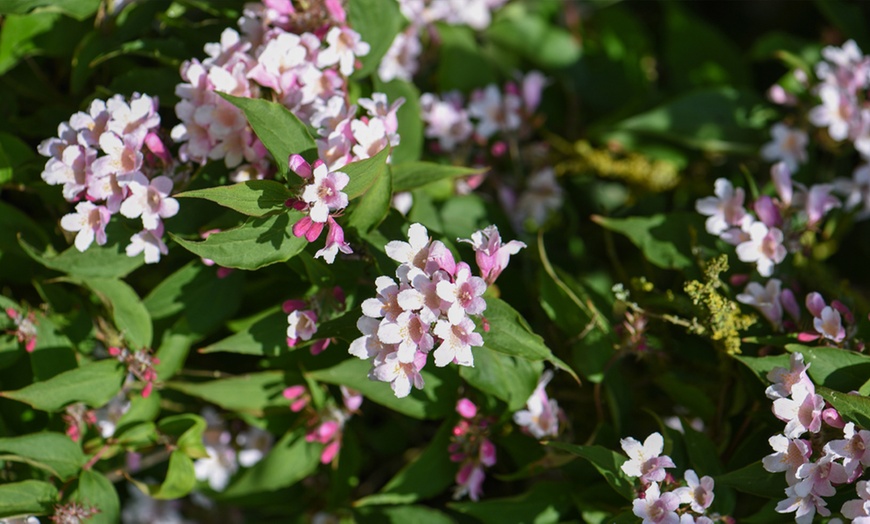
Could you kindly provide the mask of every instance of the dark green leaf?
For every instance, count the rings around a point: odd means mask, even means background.
[[[123,278],[143,264],[144,256],[129,257],[122,242],[111,243],[104,246],[93,245],[84,252],[80,252],[73,246],[59,254],[54,254],[50,250],[44,253],[40,253],[23,239],[18,239],[21,247],[29,256],[47,268],[62,272],[74,277]]]
[[[629,118],[616,125],[621,129],[677,142],[686,146],[712,152],[755,153],[766,137],[762,130],[767,128],[766,116],[762,113],[762,101],[752,92],[723,88],[696,91],[685,94],[647,112]]]
[[[461,366],[459,370],[460,376],[472,386],[494,396],[507,403],[509,411],[516,411],[523,408],[534,390],[543,368],[542,362],[512,356],[492,350],[485,346],[473,349],[474,361],[474,367]]]
[[[170,500],[180,498],[190,493],[196,484],[196,479],[193,461],[181,451],[173,451],[170,455],[165,481],[158,485],[150,484],[130,479],[139,489],[153,498],[158,499]]]
[[[690,245],[691,231],[702,231],[703,227],[701,215],[685,212],[675,212],[644,217],[610,218],[596,215],[592,217],[593,221],[608,229],[624,235],[643,252],[647,260],[656,266],[666,269],[686,269],[694,266]]]
[[[203,435],[207,428],[207,423],[203,417],[193,414],[181,414],[167,417],[160,420],[157,425],[157,429],[162,433],[175,437],[178,450],[191,458],[203,458],[209,456],[203,444]]]
[[[361,392],[365,398],[408,416],[420,419],[437,419],[445,416],[454,410],[456,398],[456,373],[432,372],[427,368],[421,372],[425,382],[424,390],[412,389],[411,395],[404,398],[397,398],[388,383],[369,380],[368,375],[371,363],[355,358],[349,358],[330,368],[310,372],[306,375],[317,381],[346,386]]]
[[[493,41],[514,53],[521,55],[540,67],[549,68],[563,68],[575,62],[581,55],[580,45],[568,31],[560,27],[550,25],[544,18],[530,13],[523,3],[510,5],[501,11],[486,33]]]
[[[385,507],[371,507],[357,508],[354,510],[355,516],[355,521],[361,524],[380,524],[384,523],[395,524],[405,524],[411,522],[415,524],[453,524],[455,521],[446,514],[431,508],[420,506],[389,506]]]
[[[370,187],[348,214],[347,225],[359,231],[368,231],[380,224],[389,212],[392,198],[392,178],[390,169],[385,165]]]
[[[232,499],[257,493],[274,491],[292,485],[310,475],[318,466],[322,449],[322,445],[318,443],[312,443],[305,441],[303,428],[284,435],[264,458],[252,467],[240,473],[232,484],[220,495],[220,499]]]
[[[150,316],[142,301],[131,287],[121,280],[105,278],[83,278],[83,283],[97,294],[111,312],[116,325],[131,349],[150,348],[152,343],[153,329]]]
[[[65,435],[51,432],[44,432],[9,438],[0,438],[0,460],[6,460],[21,461],[46,470],[61,480],[67,480],[78,472],[85,461],[85,457],[78,445]]]
[[[714,477],[715,484],[731,487],[742,492],[767,498],[783,498],[787,484],[783,473],[771,473],[765,470],[763,464],[759,461],[735,471]]]
[[[288,161],[291,154],[300,154],[311,149],[316,149],[316,145],[307,127],[297,117],[281,104],[261,99],[236,97],[223,93],[217,93],[225,99],[243,111],[249,123],[258,137],[273,156],[277,167],[282,176],[286,176],[288,172]]]
[[[244,412],[262,416],[263,410],[270,407],[282,407],[286,409],[288,405],[287,400],[282,396],[282,392],[287,385],[284,373],[268,371],[198,383],[174,382],[166,382],[166,387],[200,398],[228,410],[240,413]]]
[[[824,386],[840,391],[847,391],[858,390],[867,380],[870,375],[870,358],[866,355],[852,351],[837,348],[820,346],[814,347],[795,344],[787,344],[785,349],[792,353],[802,353],[805,363],[811,363],[807,373],[815,384]],[[784,367],[789,368],[787,362]]]
[[[100,0],[5,0],[0,6],[0,14],[26,14],[38,8],[40,13],[52,13],[54,12],[66,14],[79,20],[83,20],[93,15],[97,10],[99,6]]]
[[[559,442],[548,442],[549,446],[577,455],[589,461],[618,493],[628,500],[634,499],[635,495],[632,481],[621,469],[622,464],[627,461],[626,457],[614,451],[598,445],[588,446],[581,446]]]
[[[457,502],[449,503],[448,507],[461,513],[472,516],[487,524],[493,524],[509,522],[557,523],[562,521],[561,516],[569,511],[573,504],[571,493],[574,488],[565,482],[544,481],[535,484],[527,492],[511,497],[490,499],[474,502]]]
[[[15,169],[25,162],[32,159],[35,155],[27,144],[15,136],[7,133],[0,132],[0,184],[8,183],[13,180]]]
[[[47,482],[32,480],[27,480],[19,482],[12,482],[0,485],[0,518],[14,516],[30,514],[48,514],[52,512],[53,506],[57,501],[58,492],[56,488]]]
[[[357,199],[368,191],[387,169],[386,162],[390,152],[389,148],[386,148],[373,157],[355,162],[347,165],[338,170],[347,174],[349,178],[349,182],[344,191],[347,195],[349,200]]]
[[[127,370],[118,362],[112,359],[88,363],[80,367],[60,374],[48,380],[37,382],[18,390],[0,392],[0,396],[20,401],[44,411],[58,411],[68,404],[75,402],[83,402],[92,407],[102,407],[119,391]]]
[[[209,200],[248,216],[261,217],[271,213],[284,210],[286,201],[295,195],[283,184],[272,180],[251,180],[232,185],[187,191],[173,196],[180,198],[197,198]]]
[[[35,37],[50,31],[60,17],[55,13],[40,13],[23,16],[14,13],[3,18],[3,29],[0,33],[0,75],[15,67],[20,59],[39,51],[38,44],[34,41]],[[8,10],[4,6],[0,8],[3,12],[19,12],[21,10],[12,8]]]
[[[870,427],[870,398],[864,395],[843,393],[826,387],[816,386],[816,392],[832,405],[845,419],[853,421],[860,427],[865,428]]]
[[[390,103],[397,101],[400,97],[406,100],[397,111],[398,133],[401,137],[400,144],[392,148],[391,160],[393,164],[415,161],[419,159],[422,153],[424,128],[421,116],[421,109],[419,101],[419,90],[409,82],[396,79],[386,83],[382,82],[376,77],[374,81],[374,91],[386,94]]]
[[[362,78],[376,71],[379,64],[392,43],[402,24],[402,17],[396,0],[354,0],[348,7],[348,21],[350,26],[361,35],[361,40],[370,44],[370,50],[368,54],[359,58],[363,67],[353,73],[355,78]]]
[[[201,257],[213,260],[219,266],[241,269],[254,270],[272,264],[285,261],[299,253],[308,243],[305,238],[294,236],[292,230],[294,224],[303,216],[297,211],[288,212],[261,218],[252,217],[239,227],[213,234],[203,241],[197,242],[185,240],[171,233],[168,234],[184,248]]]
[[[77,501],[85,506],[98,508],[99,512],[87,519],[88,524],[112,524],[118,522],[120,518],[120,502],[118,494],[113,484],[107,477],[100,473],[92,470],[85,470],[77,480],[75,488],[70,496],[70,500]]]
[[[484,169],[441,164],[423,161],[416,161],[392,165],[393,177],[393,190],[397,192],[410,190],[439,180],[469,176],[482,173]]]
[[[264,313],[261,317],[244,329],[220,341],[213,343],[199,351],[203,353],[226,352],[266,356],[276,356],[287,348],[286,336],[287,322],[287,316],[281,309],[274,309]]]

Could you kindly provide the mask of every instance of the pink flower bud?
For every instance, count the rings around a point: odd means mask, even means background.
[[[340,441],[333,441],[326,445],[321,455],[320,459],[322,464],[327,464],[333,461],[333,460],[338,453],[340,449]]]
[[[496,141],[491,147],[490,151],[493,157],[497,158],[501,157],[507,153],[508,148],[507,144],[503,141]]]
[[[457,413],[466,419],[470,419],[475,417],[477,413],[477,408],[475,404],[466,398],[462,398],[457,402],[456,409]]]
[[[784,206],[790,206],[793,198],[793,189],[791,177],[791,173],[784,162],[778,162],[771,167],[771,177],[780,200]]]
[[[798,334],[797,338],[799,342],[811,342],[816,340],[821,337],[819,334],[806,332],[802,332]]]
[[[290,408],[292,412],[297,413],[303,409],[308,403],[308,397],[304,397],[296,400],[291,403]]]
[[[798,322],[800,318],[800,309],[794,294],[790,289],[787,288],[781,291],[780,301],[784,309],[791,317],[795,322]]]
[[[814,317],[820,317],[823,309],[827,306],[822,296],[817,292],[812,292],[807,295],[805,302],[807,308]]]
[[[778,210],[769,196],[762,196],[757,200],[756,200],[753,207],[760,220],[769,227],[779,227],[782,223],[782,219]]]
[[[312,221],[309,216],[305,216],[296,223],[293,227],[293,234],[297,237],[305,237],[308,242],[312,242],[316,240],[322,232],[324,225],[324,223]]]
[[[346,13],[343,6],[339,0],[326,0],[325,3],[327,10],[332,18],[336,22],[340,25],[344,25],[346,22]]]
[[[493,443],[489,439],[485,439],[481,442],[480,449],[480,460],[482,464],[489,467],[493,466],[496,462],[496,449]]]
[[[750,278],[749,274],[742,273],[738,273],[730,276],[729,282],[732,286],[737,287],[742,287],[746,285]]]
[[[845,427],[845,422],[839,413],[836,409],[832,407],[828,407],[821,412],[822,420],[827,424],[832,427],[836,428],[841,429]]]
[[[844,304],[838,300],[832,300],[831,306],[841,314],[846,321],[846,322],[850,324],[854,323],[854,317],[850,309]]]
[[[282,306],[284,313],[289,314],[294,311],[307,308],[307,304],[304,300],[292,299],[284,302]]]
[[[153,132],[149,132],[146,136],[144,142],[148,149],[164,162],[168,166],[172,161],[171,155],[157,134]]]
[[[295,385],[287,388],[282,393],[285,398],[289,400],[297,399],[305,393],[306,389],[303,385]]]
[[[320,339],[322,340],[315,341],[311,347],[310,351],[312,355],[317,355],[322,352],[330,345],[331,339]]]
[[[300,178],[307,179],[312,178],[312,167],[300,154],[294,154],[289,157],[288,164],[289,169],[299,176]]]

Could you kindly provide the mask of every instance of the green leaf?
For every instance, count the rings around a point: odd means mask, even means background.
[[[23,163],[36,157],[28,145],[16,136],[4,132],[0,132],[0,184],[8,183],[13,180],[15,170]]]
[[[261,218],[252,217],[239,227],[213,234],[203,241],[198,242],[185,240],[171,233],[168,234],[184,248],[201,257],[213,260],[216,264],[225,267],[250,270],[255,270],[268,265],[285,261],[302,251],[308,243],[304,237],[293,236],[292,227],[303,215],[297,211],[288,212]]]
[[[664,60],[669,72],[668,78],[678,91],[694,87],[725,85],[743,86],[748,84],[749,74],[739,48],[713,25],[706,22],[701,17],[693,16],[679,4],[669,2],[665,7],[665,29],[663,33],[665,37]]]
[[[610,230],[624,235],[641,250],[649,262],[664,269],[686,269],[694,266],[694,261],[691,256],[691,231],[703,231],[702,217],[697,214],[685,212],[675,212],[666,214],[659,214],[646,217],[635,216],[626,218],[610,218],[597,215],[592,216],[593,221]]]
[[[97,10],[99,6],[100,0],[5,0],[0,6],[0,14],[26,14],[38,8],[40,14],[45,13],[62,13],[72,17],[78,20],[83,20],[92,16]]]
[[[76,402],[83,402],[94,408],[102,407],[119,392],[127,370],[115,359],[88,363],[78,368],[64,372],[50,379],[32,384],[18,390],[0,392],[0,396],[26,403],[37,409],[51,412],[58,411],[68,404]]]
[[[181,451],[175,450],[170,455],[165,479],[161,484],[155,485],[127,478],[144,493],[155,499],[171,500],[183,497],[192,491],[196,484],[196,479],[193,461]]]
[[[436,496],[452,485],[459,465],[449,460],[447,454],[453,423],[447,422],[442,425],[424,450],[406,464],[379,492],[356,501],[354,505],[358,507],[380,504],[408,504]]]
[[[421,109],[419,101],[419,91],[415,85],[409,82],[397,79],[384,83],[376,75],[373,80],[375,92],[381,92],[387,95],[388,99],[391,103],[402,97],[405,101],[397,111],[398,133],[401,138],[400,143],[392,148],[391,161],[393,165],[408,162],[416,161],[421,157],[424,140],[424,126],[421,117]]]
[[[280,174],[286,178],[289,169],[288,162],[290,155],[299,154],[312,149],[316,149],[316,145],[306,125],[301,122],[294,114],[281,104],[261,99],[257,99],[237,97],[222,93],[217,93],[222,97],[243,111],[254,132],[272,155]]]
[[[167,387],[207,401],[228,410],[239,413],[249,413],[260,417],[266,408],[273,407],[287,408],[288,402],[281,394],[288,383],[285,373],[269,371],[198,383],[172,382],[165,383]]]
[[[870,428],[870,398],[863,395],[842,393],[823,386],[816,386],[816,392],[832,405],[845,419],[854,421],[857,425],[863,428]]]
[[[95,507],[100,511],[86,520],[89,524],[112,524],[118,522],[120,518],[120,502],[118,494],[113,484],[107,477],[100,473],[92,470],[87,470],[82,472],[71,495],[70,500],[79,502],[86,506]]]
[[[57,502],[58,493],[56,488],[47,482],[32,480],[26,480],[19,482],[11,482],[0,485],[0,518],[31,514],[52,514],[54,504]]]
[[[370,50],[368,54],[358,58],[363,66],[352,74],[356,78],[363,78],[376,71],[381,61],[401,27],[403,18],[396,0],[355,0],[348,5],[348,18],[349,26],[359,33],[362,40],[370,45]]]
[[[442,92],[457,89],[464,92],[468,92],[475,88],[479,88],[498,81],[497,70],[494,61],[488,55],[484,53],[476,38],[475,33],[470,27],[438,23],[437,30],[442,44],[439,51],[437,77]]]
[[[735,358],[754,372],[759,379],[765,386],[770,385],[770,381],[767,380],[766,376],[773,368],[778,367],[788,368],[790,364],[788,355],[781,355],[766,357],[752,357],[741,355],[734,355],[733,358]]]
[[[353,200],[365,194],[375,183],[387,169],[386,165],[386,161],[390,153],[390,148],[385,148],[373,157],[355,162],[347,165],[338,170],[347,174],[349,178],[349,184],[343,189],[347,195],[349,200]]]
[[[252,467],[241,472],[225,491],[219,495],[219,499],[229,499],[242,497],[256,493],[273,491],[290,486],[302,480],[314,472],[320,462],[321,444],[307,442],[304,437],[305,429],[299,429],[288,433],[280,439],[264,458]]]
[[[566,482],[543,481],[533,485],[530,489],[523,493],[512,497],[497,498],[474,502],[456,502],[448,503],[448,507],[459,512],[476,518],[486,524],[496,524],[507,522],[557,523],[562,521],[561,515],[568,512],[573,505],[572,492],[574,488]]]
[[[359,231],[367,232],[381,223],[389,212],[392,198],[392,181],[391,170],[384,164],[383,168],[371,186],[348,214],[347,225]]]
[[[735,471],[714,477],[715,484],[730,487],[742,492],[767,498],[782,498],[787,485],[784,473],[772,473],[765,470],[762,463],[758,461]]]
[[[242,330],[222,340],[211,344],[200,350],[201,353],[225,352],[274,357],[287,349],[286,337],[287,321],[287,316],[279,307],[272,310],[268,310],[256,321]]]
[[[388,506],[386,507],[370,507],[358,508],[354,509],[355,521],[361,524],[380,524],[384,523],[395,524],[405,524],[411,522],[418,524],[452,524],[456,522],[446,514],[431,508],[420,506]]]
[[[7,72],[17,65],[20,59],[40,51],[35,38],[42,34],[49,32],[60,17],[54,13],[39,13],[23,16],[14,13],[3,18],[3,29],[0,33],[0,74]],[[18,10],[13,11],[3,6],[0,10],[4,12],[18,12]]]
[[[579,378],[573,370],[553,354],[545,344],[540,336],[534,333],[523,317],[507,303],[497,298],[487,298],[487,308],[483,314],[492,327],[488,332],[481,333],[485,348],[511,356],[519,357],[532,361],[548,361],[557,367],[567,372],[579,382]]]
[[[42,432],[17,437],[5,438],[0,438],[0,460],[20,461],[45,470],[62,480],[67,480],[78,472],[86,459],[79,446],[64,434],[49,432]]]
[[[153,331],[150,315],[137,294],[130,286],[121,280],[105,278],[88,278],[81,281],[88,287],[101,299],[112,314],[116,327],[120,330],[131,349],[151,348]]]
[[[837,348],[820,346],[814,347],[797,344],[786,344],[786,350],[792,353],[802,353],[804,361],[811,364],[807,372],[815,384],[823,386],[840,391],[848,391],[857,390],[863,386],[870,374],[870,357],[860,353]],[[784,367],[788,368],[789,364],[785,363]]]
[[[388,383],[369,380],[368,375],[371,363],[355,358],[349,358],[330,368],[308,372],[307,376],[317,381],[346,386],[356,390],[363,394],[366,398],[400,413],[417,419],[437,419],[448,415],[454,410],[456,399],[456,373],[431,372],[428,367],[421,372],[425,382],[424,390],[412,389],[411,395],[404,398],[397,398]]]
[[[294,195],[284,184],[271,180],[251,180],[228,186],[223,186],[187,191],[174,195],[177,198],[196,198],[209,200],[248,216],[261,217],[274,212],[285,210],[285,202]]]
[[[207,423],[204,418],[198,415],[188,413],[166,417],[160,420],[157,425],[157,428],[161,433],[175,437],[178,450],[191,458],[203,458],[209,456],[202,442],[203,435],[207,428]]]
[[[560,442],[548,442],[547,445],[554,448],[563,450],[588,460],[604,477],[609,484],[622,496],[628,500],[635,499],[633,484],[631,480],[621,469],[622,464],[628,460],[625,456],[599,445],[581,446]]]
[[[867,49],[870,44],[868,25],[866,22],[866,14],[861,4],[855,4],[838,0],[815,0],[814,4],[828,20],[841,30],[846,37],[855,39],[861,49]]]
[[[541,17],[530,13],[523,4],[514,4],[505,8],[486,31],[487,37],[512,52],[526,58],[540,67],[556,69],[565,67],[575,62],[581,55],[580,45],[570,33],[563,28],[551,25]]]
[[[206,266],[199,260],[194,260],[160,282],[145,298],[143,302],[153,319],[158,320],[182,313],[192,334],[205,335],[217,328],[239,309],[244,288],[244,273],[234,272],[224,278],[217,277],[215,268]]]
[[[684,94],[652,110],[629,118],[617,124],[617,128],[649,136],[670,140],[686,146],[710,152],[754,154],[765,139],[766,119],[763,112],[763,103],[755,93],[722,87],[695,91]]]
[[[474,367],[462,366],[459,370],[460,376],[472,386],[482,391],[490,394],[502,400],[508,404],[508,410],[513,412],[523,408],[534,390],[543,368],[541,361],[531,361],[497,352],[484,346],[473,350],[474,360]]]
[[[395,192],[411,190],[439,180],[463,177],[482,173],[486,169],[441,164],[423,161],[416,161],[392,165],[393,179],[393,188]]]
[[[93,277],[106,278],[123,278],[144,263],[144,256],[130,257],[126,254],[124,245],[120,242],[116,242],[101,246],[92,245],[86,252],[80,252],[73,246],[59,254],[54,254],[50,252],[40,253],[23,239],[19,238],[19,243],[22,249],[32,258],[47,268],[62,272],[74,277],[87,278]]]

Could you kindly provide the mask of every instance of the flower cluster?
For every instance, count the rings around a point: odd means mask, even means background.
[[[488,438],[490,425],[494,422],[489,418],[479,414],[477,406],[467,398],[462,398],[457,402],[456,411],[462,418],[453,430],[449,447],[450,461],[461,464],[455,479],[457,485],[454,491],[454,499],[459,499],[467,494],[472,501],[478,501],[482,492],[482,485],[485,479],[485,468],[494,466],[496,462],[496,450],[494,445]]]
[[[870,443],[870,431],[860,429],[851,422],[846,423],[835,408],[831,407],[815,390],[814,384],[806,373],[811,364],[805,364],[801,353],[791,353],[789,369],[778,367],[770,371],[766,377],[773,383],[764,392],[773,402],[773,412],[776,417],[786,423],[783,433],[770,438],[769,442],[774,452],[763,459],[763,467],[769,472],[784,472],[788,486],[785,491],[787,498],[779,502],[775,510],[781,513],[794,513],[797,524],[811,523],[816,513],[823,516],[831,515],[825,498],[836,494],[836,486],[855,483],[862,475],[865,467],[870,465],[870,454],[865,450]],[[846,502],[840,511],[849,519],[870,516],[870,504],[865,508],[868,496],[866,482],[859,482],[856,487],[860,499]],[[842,431],[842,439],[828,438],[836,430]]]
[[[362,305],[363,315],[356,325],[364,335],[353,341],[349,353],[362,359],[375,358],[369,378],[390,383],[397,397],[406,397],[413,386],[421,390],[425,384],[420,373],[432,348],[436,367],[443,367],[453,362],[459,365],[473,366],[472,347],[484,345],[471,317],[482,314],[487,306],[482,296],[488,285],[483,278],[472,275],[470,266],[463,262],[456,262],[450,250],[441,241],[431,240],[425,227],[415,223],[409,227],[408,242],[392,241],[385,246],[387,256],[400,263],[396,273],[398,283],[390,277],[382,276],[376,279],[377,297],[365,300]],[[484,264],[479,269],[492,281],[507,263],[509,254],[523,247],[516,244],[502,245],[497,229],[492,226],[475,234],[471,242]]]
[[[385,83],[395,79],[410,81],[419,68],[418,60],[422,50],[421,34],[427,33],[431,35],[437,32],[436,22],[442,22],[452,25],[466,25],[476,30],[484,30],[490,25],[493,11],[505,4],[507,0],[469,0],[465,1],[449,0],[399,0],[399,6],[402,13],[409,23],[405,30],[397,34],[379,66],[378,75]]]
[[[516,82],[508,82],[502,91],[494,84],[473,91],[467,103],[461,93],[457,91],[446,92],[440,96],[430,93],[425,93],[421,96],[422,118],[426,124],[425,137],[437,140],[441,151],[452,152],[472,141],[482,144],[499,135],[522,134],[528,129],[523,124],[532,118],[540,102],[542,90],[546,83],[545,77],[537,71],[531,71]],[[494,152],[504,151],[504,144],[494,146]]]
[[[310,405],[311,398],[304,386],[296,385],[284,389],[283,396],[291,402],[290,408],[294,412],[306,411],[308,431],[305,436],[306,442],[317,442],[324,445],[320,458],[322,464],[335,464],[341,447],[344,426],[353,415],[359,412],[363,397],[360,393],[341,385],[342,407],[338,408],[331,404],[320,410],[315,409]]]
[[[776,330],[797,333],[799,341],[808,342],[819,339],[824,339],[839,344],[846,340],[847,335],[854,335],[855,321],[851,310],[839,300],[833,300],[829,306],[819,292],[809,292],[805,299],[805,306],[810,315],[813,330],[802,330],[801,311],[792,289],[784,288],[780,279],[770,278],[764,286],[756,282],[749,282],[743,292],[736,297],[739,302],[755,307],[771,324]]]
[[[312,339],[317,331],[318,320],[324,312],[333,311],[343,311],[345,307],[345,296],[341,287],[337,286],[332,289],[330,298],[318,297],[309,301],[294,299],[285,301],[282,306],[283,310],[288,316],[287,345],[292,348],[300,341],[308,341]],[[326,349],[331,344],[332,338],[315,340],[310,349],[312,355],[317,355]]]
[[[20,312],[15,309],[10,307],[4,311],[15,324],[15,329],[8,332],[17,339],[19,343],[23,344],[27,352],[33,352],[36,347],[38,334],[35,313],[32,311],[25,313]]]
[[[54,515],[49,519],[56,524],[78,524],[89,519],[102,511],[97,507],[76,502],[67,502],[69,503],[56,505],[54,508]]]
[[[136,94],[128,101],[118,94],[106,101],[95,99],[86,112],[79,112],[58,126],[58,137],[45,140],[39,145],[38,152],[49,158],[41,176],[49,185],[61,185],[64,198],[70,202],[77,202],[75,211],[61,218],[61,228],[76,233],[75,247],[83,252],[94,242],[103,246],[107,241],[106,228],[112,215],[119,213],[128,218],[141,218],[143,230],[132,237],[126,251],[129,256],[137,256],[144,251],[146,264],[155,262],[168,251],[162,239],[164,229],[162,220],[174,216],[179,210],[178,202],[170,196],[175,182],[164,173],[171,173],[175,163],[157,132],[160,122],[156,100],[146,95]]]
[[[724,518],[714,514],[708,515],[707,511],[714,500],[714,480],[708,476],[699,477],[695,471],[690,469],[685,471],[684,476],[685,485],[679,485],[665,469],[676,467],[670,456],[662,455],[664,443],[663,437],[657,432],[648,436],[643,444],[630,437],[621,440],[621,447],[630,459],[621,466],[622,471],[630,477],[639,478],[642,486],[638,497],[633,502],[632,510],[635,516],[643,519],[643,524],[710,524]],[[665,487],[672,489],[663,491]]]
[[[158,379],[156,371],[153,367],[160,362],[148,349],[143,349],[136,351],[131,351],[125,348],[110,347],[108,350],[110,355],[115,358],[126,366],[130,375],[136,378],[145,384],[142,391],[143,398],[147,398],[151,393],[154,384]]]
[[[755,263],[759,275],[767,277],[771,276],[776,265],[784,261],[789,252],[796,252],[802,249],[800,238],[806,231],[817,231],[823,218],[832,210],[841,206],[840,200],[833,195],[834,184],[817,184],[808,188],[792,180],[791,172],[783,161],[772,166],[771,175],[778,197],[761,196],[752,205],[754,215],[744,207],[745,194],[742,188],[736,188],[725,178],[715,180],[715,196],[698,199],[695,207],[698,212],[708,217],[705,224],[707,232],[718,236],[730,244],[735,245],[738,258],[744,262]]]
[[[272,447],[273,439],[271,433],[255,426],[249,426],[234,437],[219,414],[212,407],[207,407],[201,412],[207,423],[207,428],[203,435],[203,444],[208,455],[207,457],[197,459],[194,464],[194,471],[197,480],[208,484],[211,489],[218,492],[223,491],[227,486],[234,473],[238,470],[239,466],[250,467],[260,461]]]
[[[553,377],[553,371],[547,370],[542,375],[534,391],[526,403],[526,409],[515,412],[513,416],[513,421],[525,431],[537,439],[541,439],[558,436],[560,429],[559,422],[563,415],[556,400],[548,397],[546,387]]]

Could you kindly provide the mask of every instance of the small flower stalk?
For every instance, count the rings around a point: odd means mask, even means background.
[[[450,460],[460,464],[459,470],[455,478],[456,482],[453,498],[459,499],[467,495],[472,501],[478,501],[483,493],[482,487],[485,479],[485,469],[494,466],[497,460],[495,447],[488,437],[493,420],[479,413],[477,406],[467,398],[462,398],[457,403],[456,410],[462,419],[453,429],[449,446]]]

